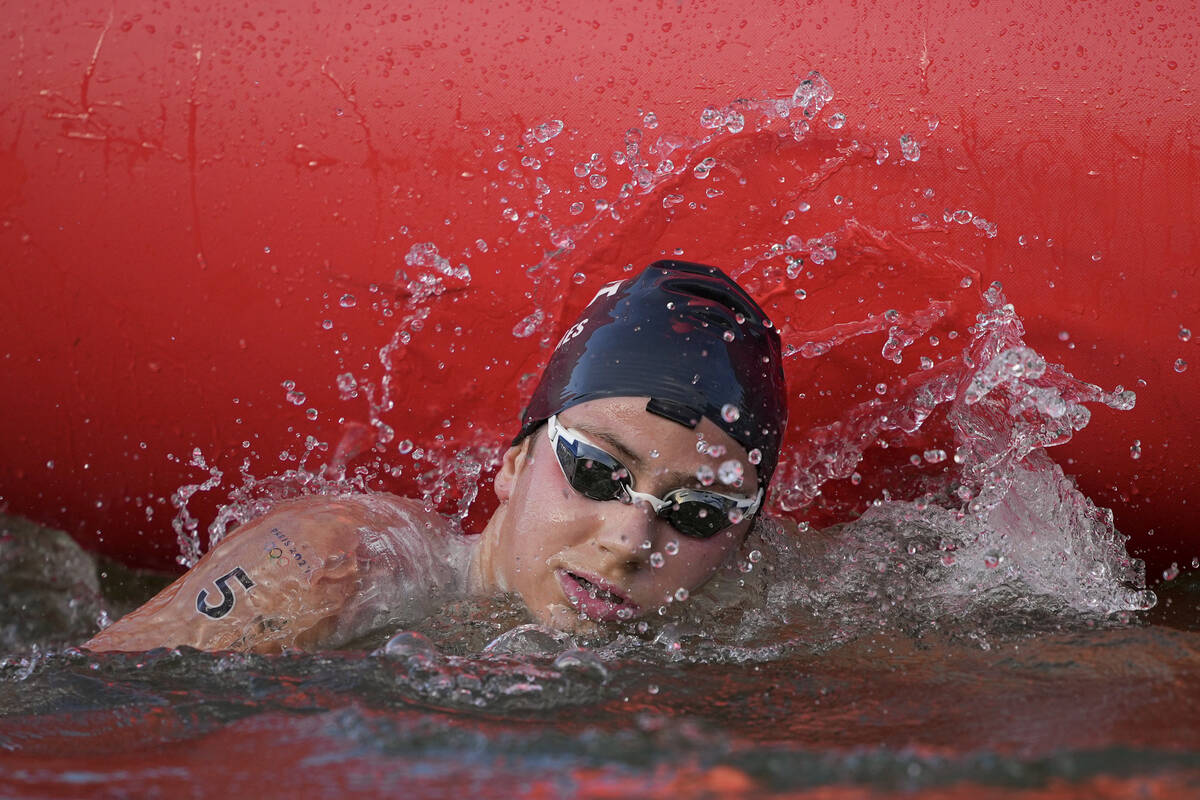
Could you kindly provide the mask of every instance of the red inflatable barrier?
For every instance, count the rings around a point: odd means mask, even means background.
[[[979,291],[996,280],[1025,322],[1027,343],[1084,381],[1137,391],[1137,408],[1121,412],[1094,405],[1091,424],[1053,455],[1152,563],[1191,562],[1200,514],[1194,398],[1200,391],[1200,352],[1188,330],[1200,328],[1200,128],[1196,99],[1199,14],[1192,4],[1043,4],[651,2],[604,6],[571,3],[285,4],[138,2],[58,2],[10,6],[0,33],[0,248],[5,278],[0,300],[0,502],[131,564],[169,566],[178,555],[172,494],[192,495],[188,513],[205,522],[247,473],[258,478],[334,460],[384,465],[370,486],[433,493],[449,512],[466,505],[478,469],[505,439],[560,323],[625,266],[669,255],[724,265],[762,300],[789,340],[853,320],[872,327],[829,360],[791,358],[793,442],[912,371],[938,331],[964,331],[983,307]],[[854,480],[832,481],[816,515],[844,513],[906,477],[874,450]],[[880,356],[891,310],[926,330],[899,366]],[[797,89],[816,69],[834,95],[808,118]],[[492,502],[485,483],[470,513],[480,520]]]

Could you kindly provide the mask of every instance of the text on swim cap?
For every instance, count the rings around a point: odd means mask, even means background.
[[[589,321],[589,318],[582,318],[576,324],[566,331],[557,344],[555,348],[556,350],[572,339],[580,335]]]
[[[613,296],[625,281],[624,278],[607,284],[599,289],[588,305],[590,305],[603,296]]]

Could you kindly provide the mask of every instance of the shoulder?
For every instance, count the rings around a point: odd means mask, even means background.
[[[259,536],[290,539],[322,550],[337,546],[345,547],[369,534],[395,534],[411,532],[442,538],[458,533],[458,528],[434,509],[419,501],[390,494],[312,495],[281,502],[265,514],[231,532],[230,538],[247,536],[252,531]]]
[[[88,642],[93,650],[139,650],[151,647],[186,645],[208,650],[232,649],[274,652],[283,649],[315,649],[338,646],[368,631],[426,612],[437,597],[459,591],[465,579],[464,538],[453,523],[418,501],[382,494],[306,496],[282,502],[263,515],[238,527],[201,559],[197,565],[160,594]]]

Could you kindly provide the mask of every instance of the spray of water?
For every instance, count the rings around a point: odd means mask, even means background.
[[[805,326],[785,312],[780,324],[789,371],[821,366],[848,349],[883,339],[873,362],[856,363],[864,376],[886,371],[869,398],[847,400],[837,415],[793,435],[778,472],[772,511],[800,519],[825,502],[830,485],[861,482],[865,459],[878,447],[913,448],[910,473],[876,499],[856,521],[840,528],[821,555],[788,544],[788,534],[752,540],[731,580],[748,597],[750,584],[770,575],[760,594],[777,611],[815,610],[851,623],[878,618],[884,607],[924,620],[979,616],[1020,608],[1106,617],[1152,606],[1141,562],[1129,558],[1109,512],[1093,505],[1046,453],[1087,426],[1092,405],[1131,409],[1135,395],[1119,387],[1110,392],[1076,378],[1026,345],[1021,320],[997,284],[978,294],[979,274],[967,265],[912,245],[903,235],[935,230],[937,217],[918,210],[905,230],[882,230],[848,216],[837,229],[772,237],[737,249],[745,255],[730,272],[778,309],[810,307],[831,289],[858,280],[870,291],[948,281],[949,289],[901,307],[839,316],[826,327]],[[907,169],[921,158],[920,141],[906,132],[895,146],[854,140],[818,145],[818,123],[835,96],[827,80],[813,71],[789,95],[704,108],[694,132],[663,132],[652,113],[621,135],[608,156],[595,153],[574,165],[570,208],[554,206],[558,190],[542,169],[567,126],[557,119],[534,126],[513,143],[500,134],[492,155],[511,195],[501,214],[515,225],[514,236],[545,244],[544,256],[525,267],[531,306],[511,332],[515,346],[549,348],[574,287],[588,282],[595,264],[625,264],[634,231],[687,209],[703,218],[704,203],[685,199],[700,195],[714,202],[759,167],[764,145],[798,175],[769,204],[782,226],[807,214],[818,192],[837,191],[838,172],[865,164]],[[232,526],[261,513],[285,496],[367,489],[406,473],[427,500],[465,517],[502,450],[498,436],[477,430],[475,440],[413,442],[397,436],[395,367],[412,349],[437,345],[425,328],[431,312],[447,293],[470,290],[471,270],[440,253],[436,242],[414,242],[392,281],[398,300],[379,306],[393,333],[377,354],[374,377],[362,369],[335,376],[343,402],[366,403],[366,422],[348,422],[335,446],[308,438],[297,466],[265,479],[251,475],[247,464],[208,531],[210,547]],[[191,464],[209,475],[174,494],[182,564],[193,564],[201,552],[197,521],[186,509],[192,495],[221,487],[224,475],[196,453]],[[964,209],[943,212],[941,224],[987,239],[996,236],[996,225]],[[963,295],[974,297],[980,311],[960,328]],[[831,132],[848,128],[841,110],[824,123]],[[908,355],[941,341],[941,357]],[[799,400],[811,389],[793,381]],[[833,203],[850,207],[850,201],[835,193]]]

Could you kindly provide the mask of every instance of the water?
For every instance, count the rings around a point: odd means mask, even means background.
[[[383,790],[423,796],[607,796],[614,785],[638,797],[740,791],[752,796],[825,790],[836,797],[921,789],[945,797],[979,797],[994,789],[1032,797],[1071,790],[1088,797],[1191,790],[1200,778],[1200,657],[1200,635],[1177,627],[1066,615],[1028,596],[985,601],[991,612],[957,617],[926,613],[924,601],[894,595],[887,604],[839,605],[849,587],[820,588],[838,576],[839,547],[802,555],[815,569],[792,589],[814,595],[783,624],[724,620],[692,630],[682,621],[580,641],[525,625],[519,608],[503,600],[460,604],[415,631],[350,651],[270,657],[178,651],[96,656],[72,649],[10,656],[0,668],[0,790],[4,796],[152,795],[227,788],[282,793],[365,795]],[[1189,576],[1170,595],[1189,608],[1193,627],[1200,582]],[[759,565],[785,567],[773,551]]]
[[[858,141],[854,109],[836,109],[834,87],[813,72],[789,96],[712,105],[689,131],[668,131],[647,111],[604,152],[567,161],[571,120],[544,120],[485,153],[506,195],[496,211],[513,224],[513,239],[542,254],[526,267],[530,304],[510,333],[514,346],[547,347],[588,290],[649,253],[704,259],[707,252],[743,254],[729,269],[762,300],[784,340],[794,423],[769,509],[776,521],[759,527],[730,570],[704,592],[672,602],[663,615],[587,639],[531,628],[520,606],[505,598],[459,603],[409,632],[382,631],[339,652],[269,657],[177,651],[95,656],[70,647],[153,591],[154,579],[95,564],[66,541],[7,520],[0,543],[5,609],[0,671],[0,795],[178,794],[181,787],[320,794],[405,791],[431,796],[814,794],[843,796],[918,790],[945,797],[1078,792],[1082,797],[1193,791],[1200,778],[1199,572],[1186,564],[1152,590],[1108,512],[1094,505],[1053,460],[1053,448],[1084,432],[1093,411],[1116,414],[1137,402],[1133,392],[1087,384],[1026,345],[1020,313],[969,264],[920,236],[994,238],[995,224],[915,186],[927,136],[906,132],[895,141]],[[507,431],[405,439],[399,366],[411,354],[445,359],[446,338],[431,321],[447,294],[468,291],[481,264],[415,240],[392,281],[399,298],[368,292],[388,335],[368,364],[346,364],[335,377],[343,402],[366,403],[366,421],[346,423],[334,443],[306,434],[280,454],[281,469],[255,476],[250,461],[218,464],[198,450],[187,457],[198,478],[174,493],[181,564],[190,564],[234,527],[288,496],[367,490],[382,478],[407,479],[425,498],[469,523]],[[887,180],[913,197],[900,204],[873,201],[866,187]],[[219,513],[205,521],[188,509],[194,497],[221,494]],[[281,387],[292,404],[306,405],[305,390],[289,380]],[[730,231],[715,224],[733,209],[745,224]],[[366,295],[345,295],[338,305],[364,307]],[[737,480],[734,461],[712,478]],[[478,240],[478,254],[502,245]]]

